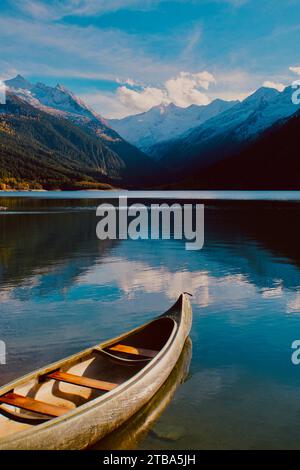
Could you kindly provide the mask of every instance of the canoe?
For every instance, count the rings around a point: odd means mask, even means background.
[[[137,449],[148,435],[152,438],[158,439],[164,441],[170,441],[170,437],[167,432],[165,436],[162,428],[158,436],[155,426],[160,417],[173,399],[175,394],[180,386],[188,380],[189,369],[192,353],[192,343],[190,338],[187,338],[182,352],[174,368],[169,376],[162,386],[149,402],[140,409],[136,414],[117,429],[99,441],[89,449],[94,450],[133,450]]]
[[[146,324],[122,335],[40,369],[0,388],[0,450],[52,450],[83,449],[88,448],[123,424],[146,404],[162,386],[176,365],[190,331],[192,320],[192,311],[188,295],[184,292],[168,311]]]

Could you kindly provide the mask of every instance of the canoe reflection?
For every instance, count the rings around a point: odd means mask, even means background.
[[[172,400],[179,386],[184,383],[188,375],[192,354],[192,342],[190,338],[187,338],[183,350],[179,359],[171,374],[163,385],[153,398],[135,415],[122,426],[94,445],[90,450],[131,450],[136,448],[151,430],[155,423]]]

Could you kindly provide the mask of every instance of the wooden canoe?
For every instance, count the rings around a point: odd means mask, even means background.
[[[190,331],[192,320],[192,311],[188,295],[185,292],[167,312],[148,323],[125,334],[52,364],[10,383],[0,389],[0,450],[9,449],[37,450],[84,449],[92,445],[124,423],[148,402],[162,386],[176,365]]]
[[[156,434],[155,425],[172,400],[180,385],[186,381],[188,376],[192,352],[192,342],[190,338],[187,338],[182,352],[172,372],[162,386],[149,402],[139,410],[136,414],[117,429],[96,443],[90,450],[136,450],[149,433],[157,439],[168,439],[168,437],[164,437],[163,433],[159,438]],[[182,423],[178,423],[179,429]]]

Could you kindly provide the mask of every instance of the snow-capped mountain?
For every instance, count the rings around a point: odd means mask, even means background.
[[[107,125],[102,117],[66,88],[59,84],[54,87],[48,86],[40,82],[32,84],[19,74],[15,78],[5,81],[5,84],[11,92],[33,106],[49,113],[60,115],[63,117],[67,117],[71,115],[80,117],[84,117],[92,119],[96,119]]]
[[[162,162],[178,169],[190,166],[199,168],[237,152],[241,146],[247,145],[251,140],[255,139],[264,131],[280,119],[287,118],[296,113],[299,107],[292,103],[292,88],[288,87],[282,92],[272,89],[262,87],[242,102],[208,120],[196,128],[176,139],[167,141],[153,147],[151,152],[161,156]]]
[[[166,140],[175,138],[184,133],[198,126],[213,117],[237,104],[237,101],[225,101],[218,99],[205,106],[192,105],[186,108],[179,107],[174,104],[155,106],[146,112],[121,119],[115,119],[107,120],[110,124],[122,137],[146,152],[155,144]]]
[[[5,82],[8,94],[16,97],[32,107],[51,115],[59,119],[65,119],[78,126],[93,137],[97,137],[101,143],[114,152],[123,162],[125,168],[127,168],[127,175],[136,173],[137,178],[144,175],[147,171],[157,177],[156,172],[157,165],[144,153],[126,141],[114,130],[110,126],[101,115],[98,114],[70,91],[61,85],[57,84],[54,88],[41,83],[32,84],[19,74],[16,77]]]
[[[300,184],[299,180],[300,162],[298,152],[298,139],[300,127],[300,112],[298,111],[292,116],[278,121],[272,126],[265,131],[257,138],[239,152],[212,164],[198,172],[191,172],[184,182],[177,184],[177,188],[184,187],[193,188],[210,189],[263,190],[273,189],[282,190],[299,190]]]

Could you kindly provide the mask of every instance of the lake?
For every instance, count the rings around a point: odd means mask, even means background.
[[[129,425],[130,433],[143,429],[135,439],[125,445],[120,433],[111,437],[107,448],[174,449],[223,449],[300,448],[300,367],[291,363],[291,343],[300,337],[300,192],[180,192],[180,199],[205,203],[205,244],[201,251],[186,251],[182,240],[98,240],[95,232],[97,220],[95,213],[98,197],[102,201],[118,194],[88,192],[66,193],[1,193],[0,206],[6,206],[8,211],[0,212],[0,337],[7,344],[7,365],[0,365],[0,384],[141,324],[168,309],[182,291],[191,292],[194,317],[190,346],[169,385],[144,413],[157,416],[146,425],[142,414]],[[178,194],[166,194],[166,200],[176,199]],[[134,194],[135,199],[144,199],[145,193]],[[155,193],[152,197],[164,198],[164,193]]]

